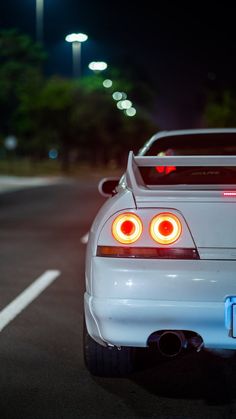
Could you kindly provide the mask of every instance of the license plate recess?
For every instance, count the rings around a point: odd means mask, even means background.
[[[228,297],[225,302],[225,325],[228,331],[229,336],[233,338],[236,338],[236,297],[234,296],[232,297]]]

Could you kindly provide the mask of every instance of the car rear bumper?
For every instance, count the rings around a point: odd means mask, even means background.
[[[199,334],[204,342],[204,346],[209,348],[230,349],[236,349],[236,339],[230,337],[234,326],[236,332],[236,309],[235,313],[235,326],[232,325],[233,310],[230,305],[229,298],[234,299],[236,308],[236,283],[235,279],[236,261],[208,260],[150,260],[136,259],[93,257],[87,266],[86,276],[85,310],[87,327],[90,335],[98,342],[119,346],[134,346],[143,347],[147,346],[149,336],[155,332],[170,330],[190,331]]]
[[[236,349],[236,339],[229,336],[230,335],[226,317],[225,302],[189,302],[127,299],[97,298],[85,293],[84,297],[86,324],[89,333],[98,343],[119,346],[146,347],[150,335],[155,332],[168,330],[191,331],[201,336],[205,348],[226,349]]]

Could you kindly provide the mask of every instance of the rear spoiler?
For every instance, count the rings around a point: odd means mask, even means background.
[[[135,191],[140,192],[140,190],[146,187],[141,177],[138,167],[174,166],[179,167],[177,166],[189,167],[193,166],[208,167],[219,167],[236,166],[236,155],[228,156],[230,155],[222,156],[211,156],[213,155],[207,156],[164,156],[160,157],[152,156],[138,156],[134,155],[133,151],[129,151],[128,162],[126,175],[127,183],[128,187],[131,187],[135,194]]]

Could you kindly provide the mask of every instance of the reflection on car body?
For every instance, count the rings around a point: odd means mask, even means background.
[[[98,212],[90,231],[86,255],[86,290],[84,298],[85,315],[84,334],[84,352],[86,365],[92,374],[114,376],[128,373],[134,369],[135,348],[153,346],[164,356],[172,357],[189,348],[199,351],[204,348],[219,350],[236,350],[236,216],[236,129],[217,129],[162,132],[154,135],[135,156],[130,152],[126,172],[119,181],[112,178],[110,197]]]

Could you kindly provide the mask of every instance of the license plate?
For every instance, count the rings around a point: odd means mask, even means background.
[[[233,297],[228,297],[225,302],[225,324],[226,328],[228,331],[229,336],[233,338],[236,338],[236,298],[235,296]]]

